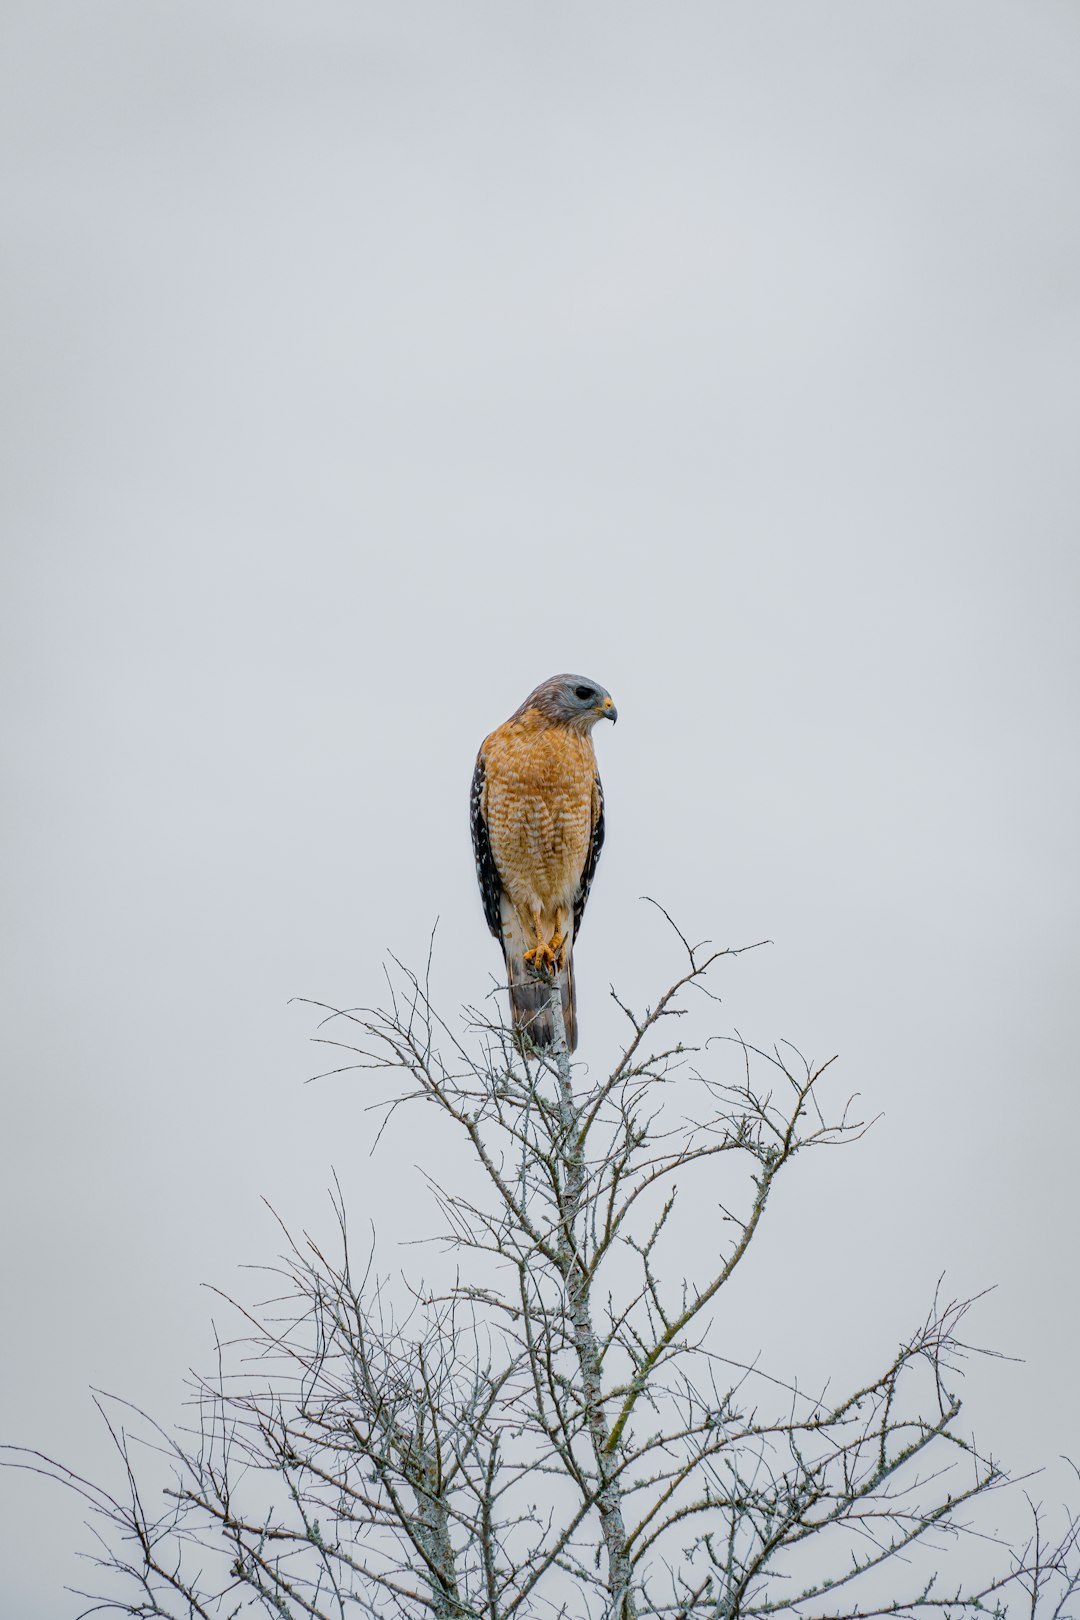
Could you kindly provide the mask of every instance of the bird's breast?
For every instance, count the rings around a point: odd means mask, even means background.
[[[485,816],[492,853],[501,878],[513,898],[524,905],[571,905],[581,879],[592,837],[592,785],[595,772],[595,757],[589,737],[555,728],[533,731],[502,727],[485,742]]]

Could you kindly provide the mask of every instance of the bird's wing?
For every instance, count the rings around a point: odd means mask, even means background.
[[[584,910],[605,836],[604,802],[602,786],[598,774],[593,778],[592,795],[592,835],[574,904],[574,939],[579,935]]]
[[[478,755],[472,780],[470,799],[470,816],[472,839],[477,875],[486,920],[492,935],[502,940],[501,900],[502,884],[494,859],[484,813],[484,790],[486,770],[482,748]]]

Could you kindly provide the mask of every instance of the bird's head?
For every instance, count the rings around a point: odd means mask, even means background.
[[[570,674],[560,674],[550,678],[535,689],[522,706],[522,711],[535,707],[551,721],[572,726],[576,730],[588,732],[601,719],[617,720],[617,710],[609,693],[598,683],[586,677]]]

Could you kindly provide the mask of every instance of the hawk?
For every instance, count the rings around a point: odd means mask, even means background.
[[[531,693],[512,716],[483,741],[477,757],[471,792],[471,827],[478,879],[488,926],[501,945],[506,963],[514,1030],[527,1033],[537,1047],[553,1044],[554,1034],[547,985],[529,972],[543,969],[560,987],[568,1047],[573,1051],[577,1043],[572,951],[604,838],[604,802],[591,735],[599,719],[618,719],[611,695],[594,680],[564,673],[546,680]]]

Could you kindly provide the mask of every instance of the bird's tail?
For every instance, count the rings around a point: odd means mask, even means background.
[[[573,1053],[577,1043],[576,1020],[576,1002],[570,940],[566,943],[563,965],[556,971],[550,983],[537,978],[524,959],[528,944],[516,916],[507,917],[505,907],[503,919],[503,945],[506,962],[514,1032],[527,1035],[535,1047],[549,1047],[554,1043],[555,1033],[550,1001],[552,983],[559,987],[568,1050]]]

